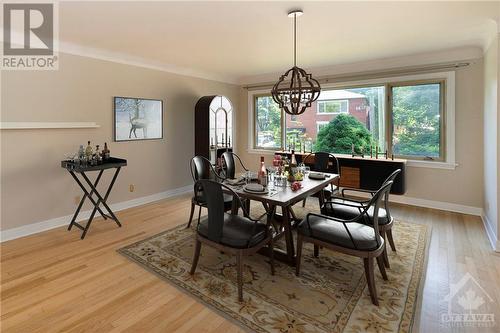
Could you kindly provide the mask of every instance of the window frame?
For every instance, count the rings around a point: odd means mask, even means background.
[[[386,146],[390,154],[393,151],[388,149],[390,144],[392,150],[392,130],[390,137],[387,133],[388,129],[392,129],[392,116],[391,112],[392,108],[389,91],[392,91],[391,86],[399,86],[404,83],[427,82],[436,83],[437,81],[444,82],[441,86],[441,123],[440,148],[443,152],[440,159],[428,160],[415,158],[415,156],[397,156],[407,160],[407,166],[429,168],[446,169],[450,170],[455,169],[458,164],[455,161],[455,71],[449,71],[445,72],[433,72],[420,74],[404,75],[394,77],[388,76],[372,79],[326,83],[322,84],[322,89],[347,89],[378,86],[385,86],[384,118]],[[271,148],[273,149],[254,147],[256,132],[256,127],[255,96],[270,96],[270,89],[262,89],[258,90],[249,90],[248,95],[248,118],[250,127],[254,128],[248,132],[248,148],[247,152],[260,154],[268,152],[271,150],[283,150],[283,145],[286,139],[286,118],[283,111],[281,116],[282,136],[281,147]]]
[[[282,109],[280,110],[281,118],[280,127],[281,125],[281,138],[279,147],[264,147],[258,146],[258,140],[257,117],[257,99],[261,97],[270,97],[272,98],[270,93],[261,93],[253,95],[252,104],[253,115],[252,120],[253,133],[252,144],[253,150],[274,151],[278,150],[282,150],[283,148],[284,139],[286,134],[286,125],[285,127],[286,117]]]
[[[316,110],[316,114],[319,115],[334,115],[345,114],[349,114],[349,99],[329,99],[325,100],[317,101]],[[346,106],[346,112],[338,111],[340,112],[320,112],[319,109],[320,103],[325,103],[327,102],[345,102]]]
[[[393,93],[392,89],[396,87],[413,86],[435,84],[439,84],[440,88],[439,104],[440,124],[440,136],[439,157],[430,157],[398,154],[393,156],[400,158],[409,160],[445,162],[447,153],[446,146],[446,83],[446,79],[428,79],[426,80],[419,80],[399,82],[392,82],[387,84],[386,91],[387,100],[386,113],[386,119],[390,119],[389,126],[386,126],[386,133],[387,147],[389,154],[393,153],[394,124],[393,120]]]

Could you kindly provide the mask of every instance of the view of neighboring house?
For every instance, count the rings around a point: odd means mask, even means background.
[[[312,104],[311,111],[298,116],[286,115],[287,130],[293,130],[305,135],[310,138],[316,138],[317,134],[321,128],[327,124],[338,115],[344,113],[353,116],[362,123],[369,129],[369,116],[370,108],[367,97],[361,94],[352,92],[345,90],[326,90],[322,91],[317,101]]]

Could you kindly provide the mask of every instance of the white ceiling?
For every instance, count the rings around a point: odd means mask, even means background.
[[[118,57],[130,57],[141,62],[187,69],[194,75],[200,73],[234,82],[243,77],[272,72],[280,72],[290,67],[292,60],[292,20],[287,17],[287,11],[293,8],[302,8],[305,14],[298,19],[299,53],[298,57],[299,65],[306,68],[326,66],[420,53],[465,46],[484,47],[498,31],[494,20],[500,16],[500,1],[483,2],[292,2],[123,2],[61,2],[59,7],[60,39],[64,43],[105,53]]]

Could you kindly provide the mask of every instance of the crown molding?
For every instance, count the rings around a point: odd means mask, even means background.
[[[420,66],[459,61],[470,60],[482,58],[483,52],[482,47],[463,47],[439,51],[387,58],[376,59],[360,62],[339,64],[330,66],[306,68],[307,72],[314,73],[316,78],[328,76],[357,73],[367,73],[387,70],[397,68],[403,68],[411,66]],[[239,82],[240,85],[246,85],[257,84],[265,82],[274,82],[282,73],[275,72],[258,75],[240,77]]]
[[[151,69],[170,73],[185,76],[215,81],[232,84],[238,84],[238,78],[234,76],[217,74],[213,72],[196,70],[191,68],[160,62],[154,61],[141,57],[133,56],[125,53],[108,51],[103,49],[88,47],[75,43],[67,42],[60,40],[55,40],[56,51],[60,53],[73,55],[102,60],[117,63]],[[18,31],[11,31],[12,41],[14,45],[22,46],[24,42],[24,34]],[[3,32],[3,28],[0,32]]]
[[[133,56],[123,53],[109,51],[102,49],[86,47],[78,44],[60,41],[59,44],[59,52],[61,53],[91,58],[129,65],[151,69],[185,76],[215,81],[232,84],[238,84],[237,76],[223,75],[206,71],[201,71],[190,68],[175,65],[161,62],[152,61],[145,58]]]

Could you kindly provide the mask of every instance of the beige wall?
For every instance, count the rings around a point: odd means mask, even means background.
[[[483,204],[483,138],[482,134],[483,122],[483,116],[481,111],[483,107],[483,67],[482,60],[478,59],[470,66],[456,71],[456,108],[455,112],[456,122],[456,162],[460,165],[454,170],[449,170],[413,167],[408,167],[407,174],[407,191],[406,196],[420,199],[438,201],[481,208]],[[248,112],[248,92],[244,89],[240,89],[240,103],[239,107],[241,115],[238,120],[238,151],[242,156],[246,163],[255,168],[258,163],[259,154],[247,153],[248,131],[252,131],[252,125],[248,123],[248,117],[242,115]],[[321,76],[321,72],[314,75]]]
[[[500,198],[498,194],[498,190],[500,186],[499,163],[500,146],[499,143],[500,138],[499,127],[499,89],[498,81],[500,76],[499,55],[499,39],[498,37],[493,40],[484,57],[484,140],[485,144],[484,151],[484,210],[488,223],[498,240],[498,221],[500,202]]]
[[[1,231],[70,214],[76,209],[75,196],[82,195],[67,171],[60,168],[60,160],[68,153],[74,152],[89,139],[94,144],[108,142],[113,156],[127,158],[129,165],[122,170],[110,198],[111,203],[120,202],[181,187],[190,184],[190,177],[187,165],[194,152],[194,105],[201,96],[212,94],[223,94],[233,101],[237,109],[240,88],[232,85],[83,57],[60,54],[59,71],[18,71],[2,72],[1,85],[1,97],[2,121],[73,122],[77,121],[96,122],[102,127],[94,129],[1,130]],[[164,139],[160,140],[116,143],[112,142],[112,96],[127,96],[160,99],[164,99]],[[135,193],[128,192],[129,184],[135,184]],[[102,183],[108,183],[110,175],[103,177]]]

